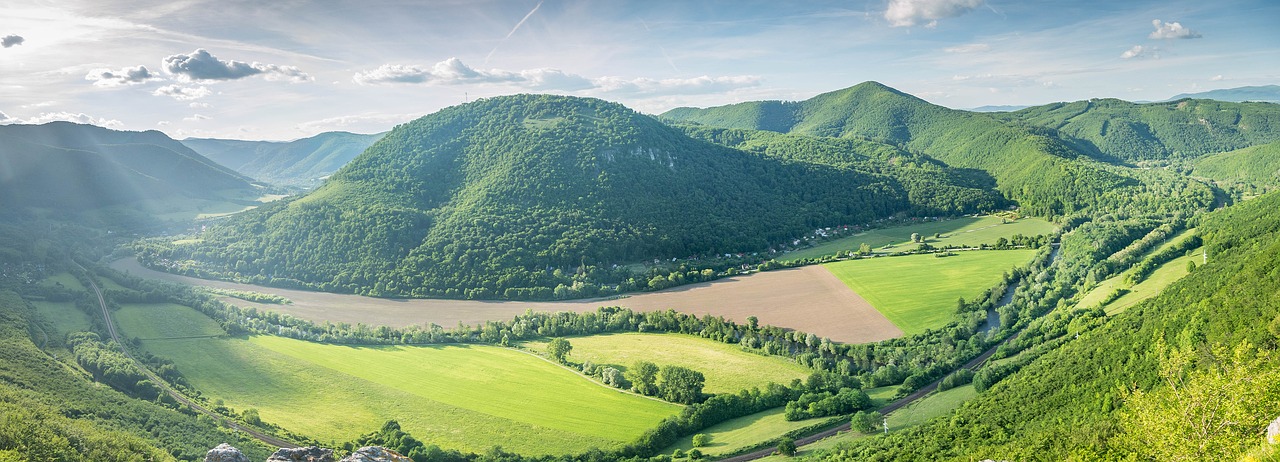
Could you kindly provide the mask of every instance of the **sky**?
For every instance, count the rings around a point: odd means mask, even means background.
[[[291,140],[335,130],[374,134],[443,108],[479,98],[518,93],[549,93],[602,98],[652,115],[680,106],[704,107],[756,100],[798,100],[874,80],[940,105],[961,109],[992,105],[1031,105],[1102,97],[1156,101],[1182,93],[1280,82],[1280,0],[854,0],[850,1],[484,0],[407,1],[387,0],[11,0],[0,8],[0,123],[39,123],[68,120],[126,130],[160,130],[175,138],[206,137],[260,140]]]

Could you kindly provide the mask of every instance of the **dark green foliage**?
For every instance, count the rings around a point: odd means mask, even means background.
[[[564,363],[566,360],[566,356],[572,351],[572,345],[566,340],[562,338],[555,338],[550,341],[547,346],[547,351],[550,356],[558,362]]]
[[[1197,161],[1191,174],[1219,180],[1235,181],[1263,185],[1280,185],[1280,141],[1267,144],[1254,146],[1204,157]]]
[[[626,371],[625,376],[626,380],[631,383],[632,390],[638,393],[648,396],[654,396],[658,394],[659,390],[657,386],[657,377],[659,370],[658,366],[653,363],[645,361],[639,361]]]
[[[702,373],[685,367],[670,365],[661,367],[658,376],[658,389],[661,396],[664,400],[681,404],[692,404],[702,400],[702,389],[705,383],[705,378]]]
[[[784,437],[779,443],[777,447],[777,452],[784,456],[793,456],[796,452],[797,448],[794,439],[788,437]]]
[[[0,168],[0,207],[26,206],[81,210],[130,203],[145,199],[163,199],[175,196],[211,198],[220,190],[250,191],[251,187],[244,177],[203,157],[157,131],[127,132],[65,122],[54,122],[42,125],[0,125],[0,157],[6,161]]]
[[[1113,413],[1123,405],[1121,398],[1132,388],[1148,390],[1164,388],[1159,373],[1162,343],[1172,348],[1203,351],[1216,346],[1233,346],[1245,341],[1266,350],[1276,350],[1280,337],[1267,326],[1280,314],[1280,299],[1276,298],[1275,283],[1280,274],[1280,217],[1273,212],[1280,206],[1280,194],[1270,194],[1206,216],[1197,228],[1209,252],[1210,262],[1152,298],[1094,327],[1078,330],[1079,336],[1060,336],[1062,345],[1029,362],[947,418],[883,437],[857,442],[827,454],[829,460],[969,460],[972,456],[995,454],[1011,460],[1040,459],[1115,460],[1128,454],[1112,442],[1124,430]],[[1271,419],[1280,412],[1276,402],[1260,402],[1254,408],[1260,418]],[[992,368],[990,373],[979,372],[974,379],[975,387],[1003,373]]]
[[[975,373],[969,369],[961,369],[946,376],[939,382],[938,389],[939,391],[943,391],[968,384],[973,380]]]
[[[805,393],[795,400],[787,403],[784,412],[785,419],[793,421],[817,417],[831,416],[850,413],[868,408],[871,404],[870,398],[861,390],[849,388],[843,388],[833,393],[829,391]]]
[[[1063,135],[1078,140],[1079,144],[1104,156],[1131,161],[1191,159],[1202,156],[1280,140],[1280,105],[1265,103],[1239,103],[1187,99],[1169,102],[1138,104],[1115,99],[1095,99],[1068,103],[1056,103],[998,115],[1004,119],[1053,128]]]
[[[183,145],[220,164],[228,167],[246,176],[273,184],[311,188],[319,185],[323,178],[338,170],[386,134],[365,135],[342,132],[327,132],[310,137],[288,142],[252,141],[190,138],[180,141]]]
[[[93,375],[95,379],[146,400],[155,400],[162,391],[154,384],[120,351],[118,346],[113,343],[109,345],[101,342],[97,334],[86,332],[77,332],[69,335],[67,343],[71,347],[78,364]]]
[[[185,265],[202,274],[274,285],[387,296],[532,299],[586,297],[693,282],[686,273],[639,275],[613,266],[643,260],[765,250],[821,227],[866,223],[897,214],[969,212],[1003,204],[983,174],[957,171],[907,155],[902,161],[916,166],[874,166],[870,160],[846,164],[862,155],[832,145],[821,154],[804,154],[806,148],[784,146],[806,140],[767,141],[760,151],[743,151],[696,140],[654,119],[601,100],[540,95],[519,95],[487,99],[444,110],[396,128],[307,196],[244,213],[202,234],[203,243],[147,250],[144,261],[176,269]]]
[[[877,432],[881,428],[883,421],[883,415],[876,411],[866,412],[868,411],[859,411],[851,417],[851,429],[859,432],[868,434]]]

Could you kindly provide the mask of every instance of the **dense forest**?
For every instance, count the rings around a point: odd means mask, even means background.
[[[790,138],[794,147],[775,139],[772,148],[740,150],[701,141],[620,105],[592,99],[521,95],[488,99],[446,109],[395,129],[312,193],[298,199],[262,207],[214,226],[190,244],[144,246],[143,262],[171,270],[278,285],[386,296],[529,299],[595,296],[646,288],[651,277],[617,267],[635,261],[764,251],[822,227],[868,223],[894,216],[947,216],[989,210],[1006,204],[982,172],[960,171],[874,143],[827,145],[823,154],[801,154],[814,139]]]
[[[276,185],[312,188],[322,183],[325,178],[352,160],[380,138],[383,134],[366,135],[343,132],[327,132],[310,137],[288,142],[251,141],[199,138],[190,138],[180,141],[183,145],[222,165],[227,166],[245,176]]]

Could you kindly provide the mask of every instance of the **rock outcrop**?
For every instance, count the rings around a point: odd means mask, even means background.
[[[266,462],[334,462],[333,450],[313,446],[301,448],[281,448],[268,458]]]
[[[1270,423],[1266,430],[1267,439],[1268,443],[1273,444],[1280,444],[1280,417],[1278,417]]]
[[[238,449],[225,443],[223,443],[207,452],[203,462],[250,462],[248,458]]]
[[[413,462],[409,458],[394,451],[381,447],[374,446],[359,448],[347,457],[342,459],[340,462]]]

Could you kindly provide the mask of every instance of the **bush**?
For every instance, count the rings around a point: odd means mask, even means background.
[[[706,447],[710,443],[711,439],[710,435],[704,433],[700,433],[693,436],[692,441],[692,446],[696,448],[702,447]]]

